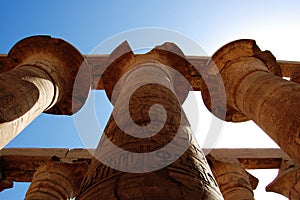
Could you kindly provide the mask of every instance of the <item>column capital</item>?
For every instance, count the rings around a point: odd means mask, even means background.
[[[112,100],[112,91],[115,90],[119,91],[121,88],[115,88],[116,84],[121,78],[125,74],[132,69],[147,64],[152,63],[153,65],[158,64],[164,65],[173,69],[177,71],[181,75],[179,78],[178,74],[171,73],[173,77],[174,81],[174,85],[175,91],[180,101],[183,102],[191,89],[190,85],[186,85],[186,80],[190,83],[192,82],[191,69],[196,70],[192,64],[188,61],[183,53],[178,46],[173,43],[167,42],[160,46],[157,46],[149,52],[145,54],[134,54],[127,41],[125,41],[116,48],[110,55],[108,59],[107,67],[103,75],[103,82],[106,93],[109,99]],[[112,102],[113,104],[116,102]]]
[[[10,69],[22,66],[29,65],[36,67],[45,71],[51,77],[59,92],[57,102],[52,107],[45,111],[45,113],[56,114],[70,115],[78,111],[82,107],[89,92],[90,80],[89,82],[87,73],[84,79],[83,72],[88,73],[88,68],[84,58],[78,50],[70,44],[63,40],[56,38],[52,38],[49,36],[32,36],[21,40],[15,44],[9,52],[7,58],[3,58],[3,62],[7,64]],[[79,70],[81,70],[80,77],[75,81],[80,81],[80,89],[76,88],[76,91],[73,91],[73,86]],[[11,66],[13,61],[15,66]]]
[[[226,92],[227,101],[230,101],[230,95],[228,95],[226,86],[230,87],[234,87],[228,79],[228,78],[237,79],[236,74],[232,73],[233,70],[235,70],[240,74],[242,79],[246,75],[254,71],[267,71],[276,75],[280,76],[282,75],[280,65],[276,62],[276,58],[272,54],[270,51],[261,51],[259,47],[256,44],[255,40],[247,39],[241,39],[229,43],[225,45],[215,52],[208,62],[206,66],[205,74],[207,80],[211,80],[216,83],[216,78],[220,73],[222,81],[218,81],[218,84],[210,84],[216,88],[209,88],[205,83],[202,89],[202,94],[203,100],[207,108],[212,112],[212,105],[211,94],[212,90],[217,90],[220,86],[219,84],[224,84]],[[245,121],[249,120],[249,118],[232,105],[232,102],[227,102],[226,115],[225,120],[228,121],[238,122]],[[232,64],[236,62],[253,63],[255,64],[260,63],[260,64],[249,67],[247,65],[243,65],[243,67],[236,68],[236,66],[232,67]],[[219,99],[222,103],[222,94],[219,92],[213,97]],[[223,118],[223,114],[219,114],[217,111],[213,113],[218,117]],[[216,99],[215,102],[219,102]],[[248,58],[250,60],[245,60]]]
[[[225,200],[229,200],[233,199],[237,200],[248,199],[254,200],[253,190],[257,187],[258,183],[258,179],[250,174],[243,168],[238,160],[233,158],[224,158],[214,155],[208,155],[207,158],[209,162],[212,171],[214,175],[222,193]]]
[[[32,182],[26,194],[25,200],[38,199],[49,199],[62,200],[74,198],[77,194],[82,180],[87,170],[88,166],[87,162],[62,162],[55,156],[50,159],[44,164],[38,168],[33,177]]]

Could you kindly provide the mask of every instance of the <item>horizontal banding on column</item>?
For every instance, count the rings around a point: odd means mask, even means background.
[[[237,91],[237,105],[239,109],[255,122],[289,155],[297,162],[300,162],[300,148],[299,144],[300,122],[299,101],[300,103],[300,85],[283,79],[266,72],[255,72],[245,77]]]
[[[171,68],[167,67],[160,63],[145,63],[137,66],[128,71],[121,79],[123,79],[122,84],[122,85],[125,84],[129,81],[134,81],[139,83],[139,85],[148,84],[150,83],[157,84],[161,85],[170,89],[175,93],[172,83],[173,83],[173,79],[171,74],[170,71]],[[158,78],[161,77],[163,78]]]
[[[250,73],[257,71],[267,71],[271,74],[273,73],[280,76],[281,74],[280,66],[276,62],[275,57],[268,51],[262,52],[256,44],[254,40],[244,39],[238,40],[229,43],[220,48],[210,59],[206,67],[205,75],[203,78],[205,83],[202,91],[202,95],[205,105],[213,114],[222,119],[222,108],[220,112],[215,112],[212,106],[219,108],[223,99],[224,102],[224,95],[220,89],[220,88],[225,87],[227,103],[226,108],[226,114],[225,121],[240,122],[249,120],[248,116],[238,110],[235,101],[236,88],[241,80]],[[212,101],[213,101],[218,105],[213,105]],[[230,67],[231,65],[235,65],[235,67]]]
[[[70,199],[75,197],[77,193],[84,175],[87,172],[88,164],[84,162],[73,162],[67,163],[56,161],[51,159],[38,168],[33,177],[32,182],[26,194],[26,200],[47,199],[63,200]]]
[[[53,78],[53,75],[52,75],[46,70],[48,66],[45,66],[41,63],[37,63],[33,65],[19,65],[14,68],[17,69],[23,69],[26,71],[30,72],[30,74],[34,74],[39,71],[41,71],[44,75],[45,73],[46,80],[47,80],[52,83],[53,87],[53,96],[52,100],[44,110],[45,111],[46,111],[51,108],[57,103],[59,96],[59,90],[56,82]],[[49,94],[49,90],[45,89],[42,88],[37,85],[36,86],[40,89],[38,90],[45,92],[43,93]],[[24,77],[21,79],[29,82],[33,82],[34,81],[30,79],[34,79],[36,78],[32,78]]]
[[[239,110],[238,106],[236,104],[236,100],[237,102],[239,98],[237,95],[237,91],[239,87],[239,86],[245,77],[246,77],[250,74],[257,71],[269,72],[264,63],[259,60],[259,59],[252,57],[240,57],[236,59],[228,62],[225,66],[221,72],[221,76],[223,77],[223,80],[225,88],[227,100],[227,104],[230,104],[234,109]]]
[[[33,65],[42,67],[51,77],[59,90],[59,95],[57,103],[53,107],[46,111],[46,113],[71,115],[79,110],[85,102],[89,91],[90,84],[89,80],[80,79],[76,81],[80,82],[81,90],[78,89],[74,94],[73,87],[78,72],[80,68],[87,68],[87,65],[83,57],[78,50],[68,43],[61,39],[52,38],[48,36],[33,36],[24,39],[15,44],[8,54],[9,57],[16,62],[16,65]],[[79,99],[81,100],[75,103],[78,105],[72,105],[72,98]]]

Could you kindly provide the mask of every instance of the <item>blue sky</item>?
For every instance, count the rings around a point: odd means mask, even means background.
[[[281,1],[277,0],[256,1],[210,0],[203,1],[199,0],[188,1],[170,0],[163,1],[159,0],[145,1],[130,0],[124,1],[109,0],[103,1],[89,1],[77,0],[61,1],[55,0],[49,1],[27,0],[29,1],[1,0],[0,5],[0,16],[1,20],[0,33],[0,53],[7,53],[14,44],[23,38],[33,35],[48,35],[61,38],[71,43],[83,54],[88,54],[101,42],[114,35],[127,30],[146,27],[159,27],[177,31],[193,39],[210,55],[223,45],[235,39],[246,38],[256,39],[259,46],[263,49],[270,49],[277,58],[288,60],[300,60],[300,42],[299,38],[300,32],[300,1],[294,0]],[[13,140],[7,147],[84,147],[76,131],[72,117],[56,116],[42,114]],[[99,103],[96,108],[101,125],[105,126],[111,108],[104,94],[100,92],[97,97]],[[16,200],[24,197],[27,185],[17,183],[14,189],[0,193],[0,200]],[[272,199],[284,199],[277,196]]]

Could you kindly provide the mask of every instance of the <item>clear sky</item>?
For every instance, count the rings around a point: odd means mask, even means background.
[[[255,39],[262,50],[268,49],[279,59],[300,61],[300,1],[296,0],[235,1],[231,0],[222,1],[212,0],[183,1],[175,0],[165,0],[139,1],[135,0],[119,1],[112,0],[96,1],[71,0],[67,1],[57,0],[47,1],[29,0],[25,1],[4,0],[0,2],[0,16],[1,20],[0,33],[0,53],[7,53],[14,44],[25,37],[39,34],[62,38],[75,46],[82,54],[88,54],[100,43],[112,36],[121,32],[136,28],[153,27],[165,28],[176,31],[194,40],[206,51],[208,55],[212,55],[219,47],[235,39],[248,38]],[[7,147],[84,147],[77,133],[74,123],[73,117],[54,116],[42,114],[13,140]],[[250,122],[231,125],[226,123],[223,129],[222,135],[216,147],[262,147],[276,147],[261,130]],[[269,173],[259,171],[254,173],[261,177],[259,188],[255,194],[256,199],[272,199],[276,200],[287,199],[275,194],[266,194],[263,189],[276,175],[276,171]],[[105,126],[111,108],[103,92],[98,92],[97,97],[97,112],[101,126]],[[0,193],[0,200],[22,200],[29,184],[15,184],[15,188]],[[208,112],[203,109],[203,113]]]

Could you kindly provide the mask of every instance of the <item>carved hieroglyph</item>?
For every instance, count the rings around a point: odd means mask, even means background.
[[[168,67],[160,62],[162,54],[158,53],[156,48],[146,55],[135,56],[128,47],[126,42],[113,52],[113,55],[120,51],[127,52],[113,62],[103,76],[107,78],[118,76],[122,77],[118,86],[112,91],[115,85],[105,85],[107,94],[115,106],[104,133],[106,138],[102,137],[95,154],[98,159],[93,159],[81,187],[77,200],[108,199],[190,199],[201,199],[212,200],[223,199],[203,153],[192,136],[188,121],[182,111],[181,104],[186,96],[188,89],[187,85],[175,83],[174,77]],[[169,56],[168,62],[176,60],[175,55]],[[164,126],[153,135],[153,130],[162,125]],[[130,116],[126,116],[126,109],[129,109]],[[171,43],[164,46],[175,48]],[[133,94],[129,91],[137,87]],[[174,135],[179,135],[176,140]],[[171,143],[171,147],[165,147]],[[152,106],[157,104],[162,106]]]
[[[294,82],[285,80],[280,77],[281,73],[280,67],[270,52],[262,52],[257,46],[253,40],[237,40],[226,45],[216,52],[213,56],[207,67],[207,75],[213,77],[216,73],[220,72],[225,88],[227,100],[226,120],[236,122],[251,119],[267,133],[281,148],[286,153],[299,164],[300,158],[300,85]],[[210,99],[208,90],[204,88],[202,94],[206,106],[211,109]],[[214,71],[212,66],[217,66],[218,72]],[[215,96],[219,96],[216,92]],[[217,84],[215,90],[217,91]]]
[[[74,113],[79,110],[84,103],[89,90],[89,79],[81,77],[79,78],[81,87],[77,91],[73,91],[73,85],[79,69],[86,69],[83,57],[75,48],[66,42],[60,39],[56,39],[46,36],[33,36],[19,41],[10,51],[7,57],[0,60],[7,62],[0,62],[0,64],[7,65],[3,73],[0,74],[0,143],[0,149],[4,147],[9,142],[41,113],[44,112],[55,114],[64,114],[69,115]]]

